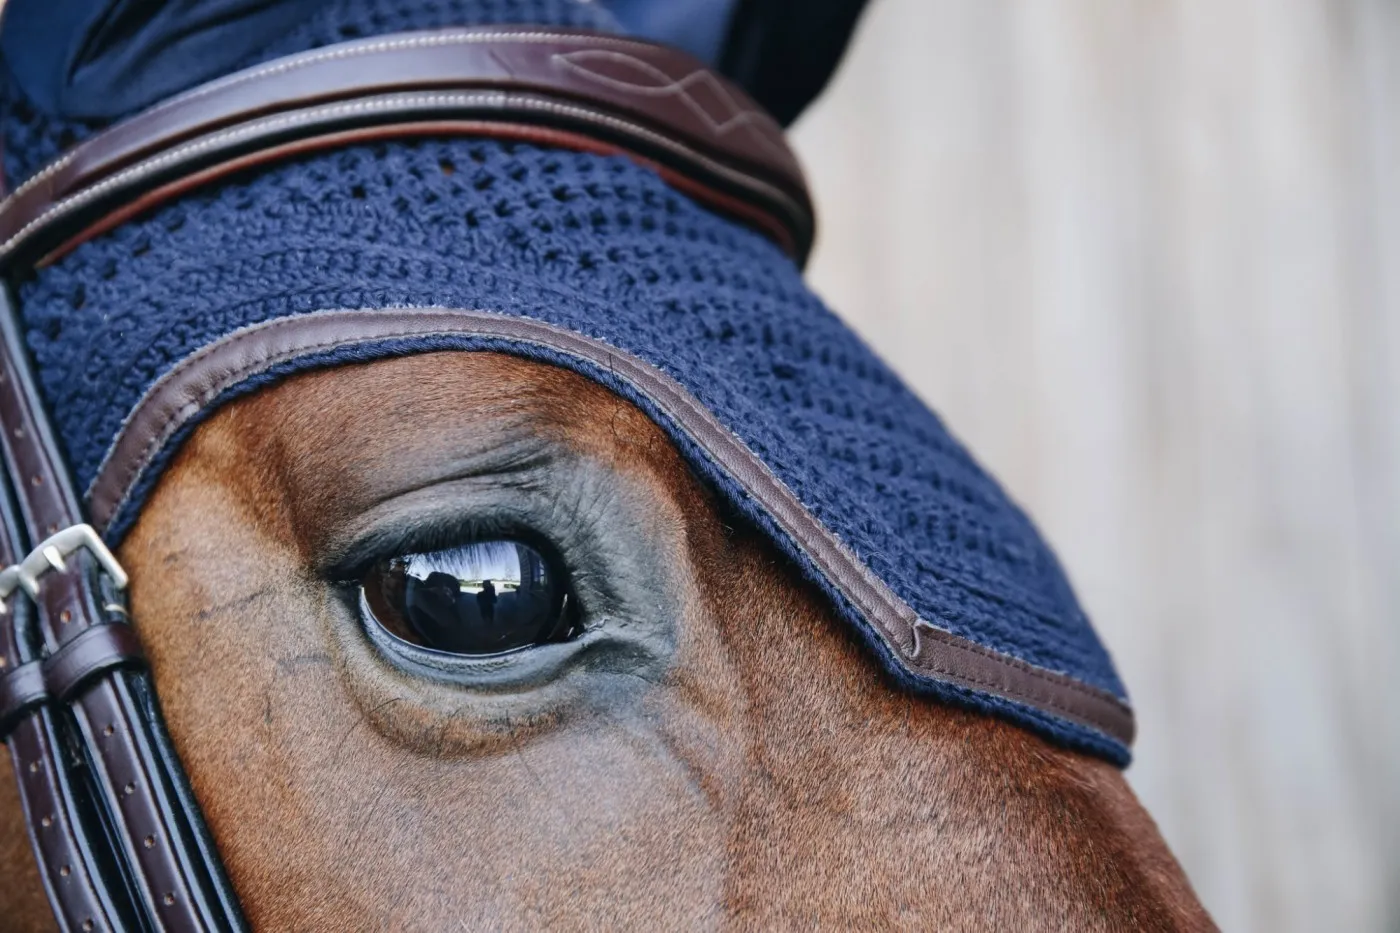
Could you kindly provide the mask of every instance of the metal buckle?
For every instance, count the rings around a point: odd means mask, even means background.
[[[91,525],[79,524],[64,529],[50,536],[34,548],[23,560],[0,571],[0,614],[6,612],[5,601],[18,588],[22,588],[36,599],[40,591],[39,578],[53,569],[63,573],[67,568],[64,558],[83,548],[87,549],[111,578],[117,589],[125,589],[128,584],[128,575]]]

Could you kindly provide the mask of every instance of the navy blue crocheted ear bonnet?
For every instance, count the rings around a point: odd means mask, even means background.
[[[446,138],[349,146],[276,164],[198,189],[99,236],[17,284],[22,321],[47,405],[80,490],[91,486],[124,422],[153,384],[201,349],[238,331],[290,316],[413,308],[471,309],[491,318],[579,336],[606,355],[567,352],[503,328],[398,336],[286,359],[226,389],[205,410],[299,369],[444,348],[500,350],[546,360],[603,382],[651,415],[722,498],[770,537],[858,631],[897,683],[921,694],[1010,720],[1058,743],[1126,765],[1132,729],[1125,691],[1056,560],[1029,521],[925,406],[806,288],[793,261],[760,235],[705,210],[633,160],[487,139]],[[328,0],[237,62],[238,67],[351,38],[412,29],[510,22],[619,30],[605,3],[570,0]],[[14,185],[107,119],[57,116],[23,89],[11,73],[0,84],[5,171]],[[824,560],[790,532],[794,523],[672,414],[696,402],[728,445],[754,454],[794,506],[832,538],[841,561]],[[112,542],[122,537],[183,435],[173,437],[106,531]],[[660,374],[675,391],[664,400],[627,375],[627,366]]]

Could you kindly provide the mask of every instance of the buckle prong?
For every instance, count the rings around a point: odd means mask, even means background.
[[[45,558],[53,569],[63,573],[67,569],[61,553],[56,547],[50,546],[44,548],[42,552]]]

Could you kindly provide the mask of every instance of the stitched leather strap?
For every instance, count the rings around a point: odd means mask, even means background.
[[[995,695],[1092,728],[1126,745],[1133,741],[1133,712],[1115,697],[1063,675],[995,652],[930,624],[915,613],[843,543],[811,515],[792,492],[681,385],[640,358],[577,333],[529,319],[461,309],[399,309],[328,311],[273,319],[232,333],[184,359],[150,388],[130,414],[98,472],[88,498],[93,521],[105,534],[130,519],[134,494],[179,434],[210,412],[212,404],[246,380],[329,347],[360,347],[367,357],[374,347],[405,338],[439,341],[438,346],[463,346],[478,338],[520,348],[539,347],[588,364],[633,387],[746,491],[821,574],[868,623],[902,669],[913,677],[943,682]]]
[[[777,124],[734,85],[678,50],[613,36],[556,30],[454,29],[401,34],[331,47],[279,60],[212,82],[149,109],[88,139],[20,187],[0,207],[0,264],[42,262],[164,200],[240,169],[316,149],[388,137],[458,134],[520,139],[572,149],[622,153],[659,170],[673,185],[710,207],[753,225],[802,262],[814,238],[813,212],[800,168]]]

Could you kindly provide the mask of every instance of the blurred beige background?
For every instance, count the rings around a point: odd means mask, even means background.
[[[1059,551],[1131,689],[1141,730],[1130,778],[1218,922],[1227,930],[1400,930],[1400,0],[874,0],[841,74],[794,134],[816,189],[824,226],[810,281],[950,423],[1034,516]]]

